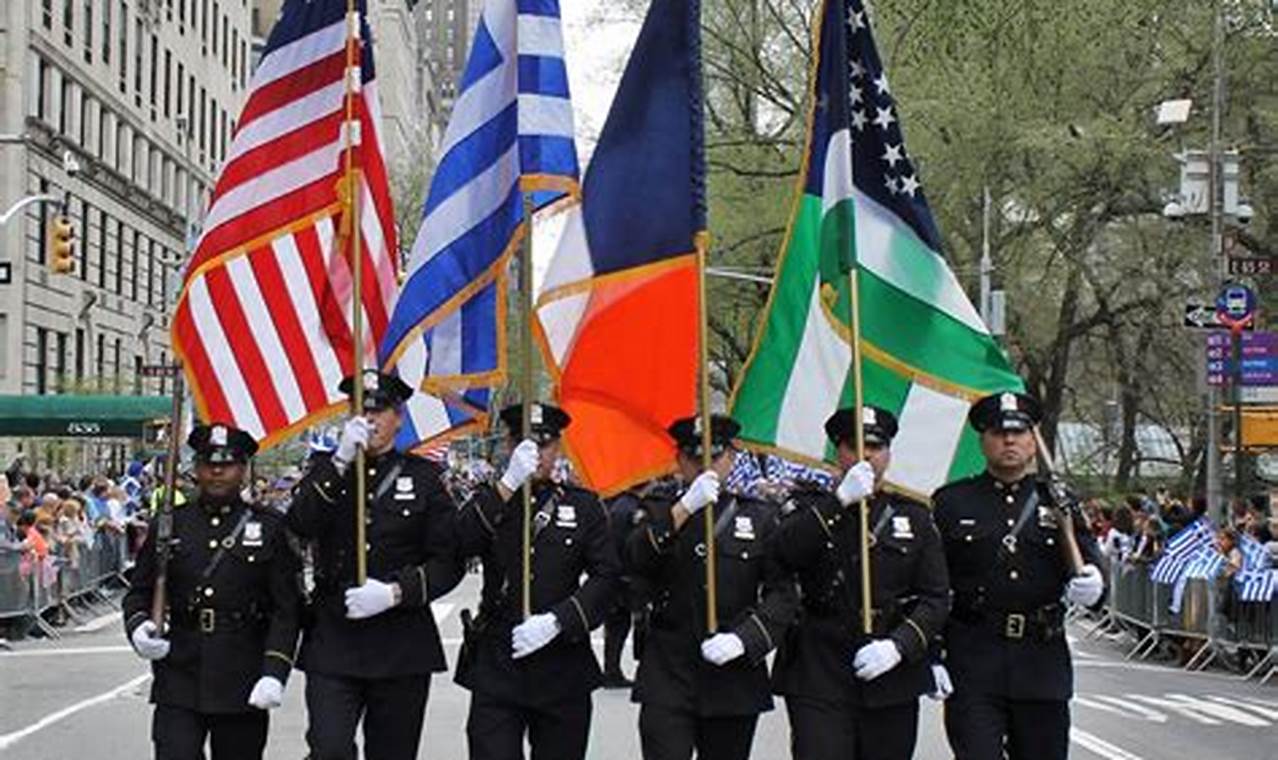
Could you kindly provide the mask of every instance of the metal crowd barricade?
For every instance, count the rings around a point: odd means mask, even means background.
[[[23,571],[23,553],[19,551],[0,551],[0,620],[28,619],[46,635],[53,639],[59,636],[57,629],[45,620],[44,614],[58,606],[71,611],[72,603],[88,605],[92,610],[96,604],[109,602],[103,591],[107,585],[120,579],[125,567],[127,540],[123,534],[98,531],[91,545],[82,547],[77,562],[73,564],[67,556],[54,555],[57,572],[53,582],[44,582],[42,569],[32,566],[27,573]]]

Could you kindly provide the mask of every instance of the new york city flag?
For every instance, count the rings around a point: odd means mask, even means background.
[[[834,409],[853,404],[848,267],[858,267],[864,401],[893,411],[901,422],[887,479],[899,489],[924,497],[950,480],[980,469],[979,443],[965,421],[970,402],[988,392],[1023,387],[941,255],[940,240],[915,167],[905,148],[898,115],[861,0],[828,0],[820,5],[814,29],[817,41],[807,140],[800,182],[764,322],[733,398],[732,415],[743,424],[742,440],[812,463],[834,460],[822,426]]]
[[[674,420],[695,412],[698,371],[698,252],[704,244],[705,212],[699,52],[699,2],[687,0],[653,0],[583,181],[582,203],[566,212],[564,230],[539,292],[536,311],[541,350],[555,382],[556,400],[573,418],[565,433],[566,450],[588,486],[608,495],[673,467],[674,448],[664,429]]]

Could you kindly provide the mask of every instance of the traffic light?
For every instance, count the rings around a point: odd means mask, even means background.
[[[74,271],[75,266],[74,251],[74,231],[70,217],[60,214],[53,217],[50,223],[48,233],[48,259],[51,270],[56,274],[69,274]]]

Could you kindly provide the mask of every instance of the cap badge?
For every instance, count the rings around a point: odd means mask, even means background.
[[[228,431],[226,427],[221,425],[217,425],[211,428],[210,435],[210,444],[214,446],[228,446]]]
[[[365,390],[370,391],[378,391],[380,381],[377,372],[372,370],[366,370],[364,374],[364,382]]]
[[[862,424],[868,426],[877,426],[877,415],[875,410],[870,407],[866,406],[862,408]]]
[[[539,426],[544,424],[543,407],[539,404],[532,404],[530,407],[529,419],[531,425],[537,425]]]
[[[694,417],[693,422],[693,433],[698,436],[702,434],[703,431],[702,416],[699,414]]]
[[[1015,394],[1009,392],[1007,393],[1003,393],[1000,397],[1000,411],[1007,412],[1018,410],[1018,400]]]

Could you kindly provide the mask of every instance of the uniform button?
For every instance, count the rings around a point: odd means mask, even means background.
[[[529,550],[529,554],[534,556],[535,552],[535,547],[530,547]]]
[[[401,513],[403,517],[409,517],[411,513],[409,509],[403,509]]]
[[[210,539],[207,546],[211,549],[215,549],[217,547],[218,543],[216,539]]]
[[[1014,497],[1010,494],[1005,497],[1006,503],[1011,504],[1014,502]]]
[[[1018,580],[1019,574],[1017,570],[1011,570],[1009,573],[1009,578],[1012,580]]]
[[[216,516],[211,518],[210,522],[211,526],[215,527],[219,527],[221,520]]]
[[[247,556],[247,560],[250,564],[255,562],[255,555],[251,554]]]
[[[211,587],[206,587],[203,592],[205,597],[210,597],[214,595],[214,589]]]
[[[1008,518],[1007,523],[1008,527],[1014,527],[1015,523],[1015,520],[1011,518]]]
[[[373,518],[371,514],[370,514],[366,516],[365,521],[366,525],[371,525],[373,522]]]
[[[573,545],[573,539],[570,537],[565,540],[565,544],[569,546]]]
[[[966,534],[963,539],[967,542],[972,542],[974,537],[970,534]]]
[[[827,542],[826,547],[826,548],[831,550],[835,547],[834,546],[832,542]]]
[[[1054,545],[1054,538],[1048,537],[1045,541],[1047,545],[1052,546],[1050,545]]]
[[[748,551],[743,551],[741,555],[742,559],[748,559],[749,555]]]
[[[374,475],[376,475],[377,471],[375,467],[370,467],[369,470],[369,474]]]

